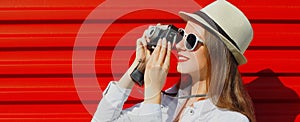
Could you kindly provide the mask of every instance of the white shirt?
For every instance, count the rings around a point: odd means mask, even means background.
[[[167,95],[162,95],[162,101],[161,105],[159,104],[147,104],[141,103],[137,104],[130,108],[122,110],[124,103],[127,99],[131,91],[130,89],[125,89],[120,87],[114,82],[110,82],[109,84],[103,93],[103,97],[98,106],[97,110],[92,118],[92,122],[109,122],[113,121],[120,122],[172,122],[176,117],[176,116],[181,109],[185,101],[184,99],[179,99],[173,98]],[[180,121],[185,122],[249,122],[248,118],[244,115],[238,112],[231,111],[224,109],[218,108],[208,99],[196,102],[195,102],[192,107],[186,107],[183,112]],[[182,95],[189,94],[184,90],[178,90],[179,96]],[[172,88],[166,91],[173,93],[175,88]]]

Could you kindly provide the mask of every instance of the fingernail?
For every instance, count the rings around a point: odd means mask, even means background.
[[[168,49],[171,50],[171,42],[168,41]]]
[[[165,47],[166,47],[166,45],[167,43],[165,38],[163,38],[162,42],[162,46]]]
[[[157,43],[157,45],[161,45],[162,43],[162,39],[159,39]]]

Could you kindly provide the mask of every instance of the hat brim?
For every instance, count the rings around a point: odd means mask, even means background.
[[[238,64],[241,65],[246,63],[247,61],[246,57],[238,50],[240,49],[238,49],[225,37],[216,30],[211,27],[204,19],[197,15],[181,11],[180,10],[179,15],[182,19],[186,21],[190,21],[194,22],[198,24],[211,33],[217,35],[223,41],[226,46],[231,52],[235,58]]]

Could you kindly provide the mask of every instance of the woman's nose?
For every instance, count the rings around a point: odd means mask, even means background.
[[[178,51],[184,51],[185,50],[184,43],[184,37],[182,40],[178,42],[175,46]]]

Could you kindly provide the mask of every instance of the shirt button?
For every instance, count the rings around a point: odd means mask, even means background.
[[[191,116],[194,114],[194,110],[192,109],[191,110],[190,108],[189,113]]]

